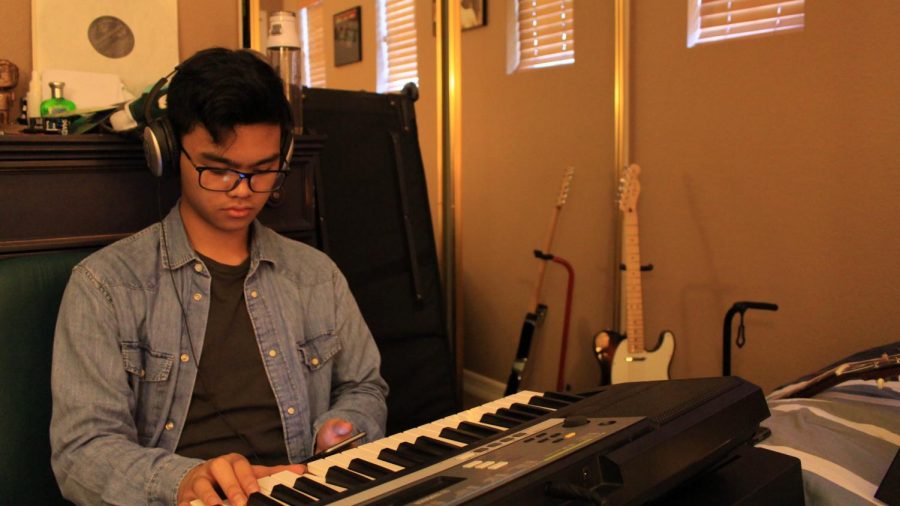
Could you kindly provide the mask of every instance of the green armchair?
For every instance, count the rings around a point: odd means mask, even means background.
[[[46,505],[69,504],[61,496],[50,466],[49,426],[51,413],[50,375],[54,329],[60,301],[72,268],[91,251],[74,250],[0,259],[0,442],[0,502],[7,504],[25,504]]]

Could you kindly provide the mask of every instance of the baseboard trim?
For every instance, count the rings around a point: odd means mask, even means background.
[[[481,403],[489,402],[503,397],[506,387],[504,383],[493,379],[470,370],[463,369],[463,389],[464,393]]]

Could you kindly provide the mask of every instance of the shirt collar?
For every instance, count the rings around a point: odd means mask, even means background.
[[[172,269],[177,269],[191,262],[199,259],[192,247],[186,233],[179,209],[180,200],[175,205],[161,223],[161,233],[162,239],[160,244],[162,263],[165,268]],[[250,248],[250,272],[253,272],[261,261],[277,263],[279,249],[274,242],[274,232],[261,224],[257,219],[251,224],[250,235],[251,239]]]

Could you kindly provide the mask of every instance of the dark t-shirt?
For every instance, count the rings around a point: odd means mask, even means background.
[[[249,266],[249,258],[240,265],[232,266],[221,264],[201,255],[212,277],[210,309],[198,374],[185,426],[175,453],[186,456],[207,459],[234,452],[244,455],[254,464],[270,465],[287,463],[287,458],[280,413],[265,370],[247,309],[243,289]]]

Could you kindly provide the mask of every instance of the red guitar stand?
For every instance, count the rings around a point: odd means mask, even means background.
[[[535,250],[534,253],[535,257],[544,260],[550,260],[561,265],[567,270],[568,276],[565,310],[558,370],[556,391],[565,391],[565,382],[564,375],[569,333],[572,302],[575,276],[573,267],[568,261],[560,257]]]

